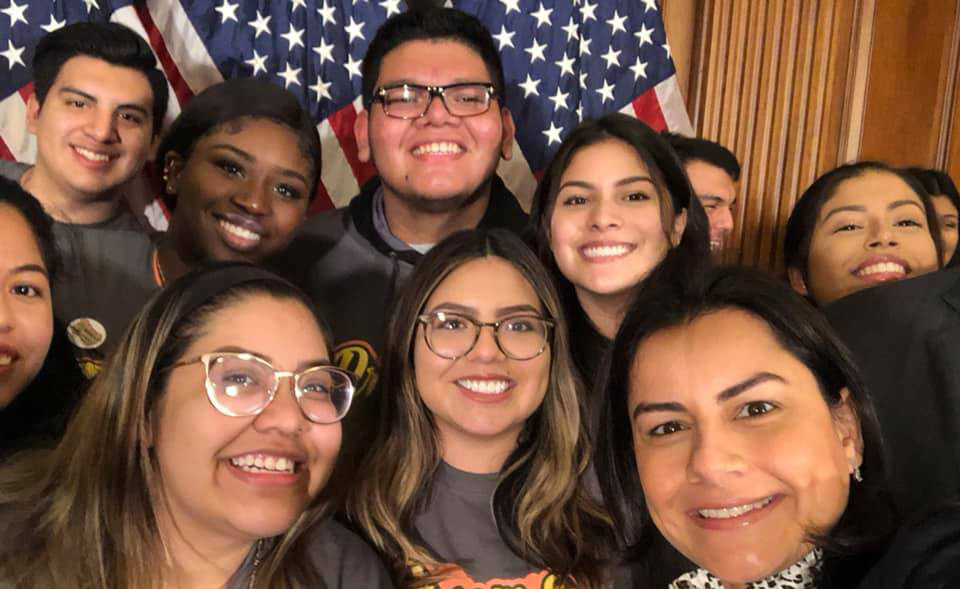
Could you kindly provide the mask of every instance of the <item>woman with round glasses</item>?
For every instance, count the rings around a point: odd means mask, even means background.
[[[63,589],[81,587],[223,587],[227,589],[389,587],[389,580],[370,549],[346,530],[324,519],[325,505],[317,499],[337,456],[341,437],[340,422],[350,406],[354,387],[346,373],[330,365],[328,331],[304,295],[290,284],[261,269],[242,263],[219,263],[183,276],[156,295],[133,321],[116,352],[73,416],[61,443],[49,451],[20,454],[0,466],[0,583],[23,589]]]
[[[610,522],[580,483],[589,457],[578,406],[577,383],[569,358],[565,327],[558,299],[544,268],[519,238],[504,230],[458,232],[435,247],[423,258],[391,317],[382,386],[379,427],[347,498],[347,514],[383,554],[399,587],[437,586],[442,587],[556,586],[600,587]]]

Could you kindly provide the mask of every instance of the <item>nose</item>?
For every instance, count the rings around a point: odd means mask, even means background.
[[[710,220],[711,225],[717,229],[727,232],[732,231],[734,223],[731,208],[724,206],[717,210]]]
[[[427,110],[421,120],[428,123],[435,124],[447,124],[459,119],[451,115],[447,109],[441,95],[434,95],[429,98]]]
[[[589,219],[591,228],[601,231],[607,229],[619,227],[623,224],[619,209],[616,204],[608,201],[608,199],[600,198],[595,200],[589,211]]]
[[[868,237],[868,247],[872,248],[896,246],[898,243],[892,228],[888,225],[877,222],[871,222],[869,226],[870,230]]]
[[[494,330],[492,326],[484,326],[480,328],[478,338],[468,355],[469,359],[479,362],[492,362],[504,357],[503,353],[497,343]]]
[[[86,128],[86,132],[88,136],[101,143],[113,143],[118,141],[116,118],[114,114],[108,110],[102,109],[91,109],[91,113],[87,122]]]
[[[5,293],[0,293],[0,333],[6,333],[12,331],[15,323],[15,319],[9,294]]]
[[[691,452],[687,468],[687,478],[690,483],[721,483],[730,478],[738,476],[744,473],[746,467],[745,452],[736,434],[714,430],[710,431],[703,429],[696,432],[696,440]]]
[[[282,379],[272,401],[256,416],[253,423],[255,429],[264,433],[274,431],[287,435],[294,435],[304,430],[308,424],[308,420],[303,413],[297,400],[293,386],[293,379],[288,377]]]
[[[272,188],[269,182],[252,178],[241,187],[231,200],[239,208],[250,215],[261,216],[269,215],[272,211],[273,196],[272,192]]]

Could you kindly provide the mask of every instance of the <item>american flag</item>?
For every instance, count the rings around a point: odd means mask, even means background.
[[[295,93],[318,123],[323,145],[322,183],[316,209],[345,205],[376,170],[358,159],[352,131],[357,112],[362,109],[360,65],[368,44],[386,17],[406,10],[401,0],[0,0],[0,158],[32,162],[36,151],[35,138],[25,130],[25,103],[32,90],[30,67],[34,43],[45,33],[77,20],[109,20],[126,24],[148,39],[170,83],[172,101],[167,115],[168,123],[193,94],[226,78],[258,75]],[[516,121],[519,150],[511,161],[501,163],[500,176],[525,205],[530,201],[538,175],[562,140],[583,119],[618,110],[636,116],[655,128],[690,134],[692,130],[676,80],[675,71],[656,0],[447,0],[446,4],[478,16],[490,30],[501,53],[507,82],[506,100]],[[163,225],[163,220],[151,216],[151,223]]]

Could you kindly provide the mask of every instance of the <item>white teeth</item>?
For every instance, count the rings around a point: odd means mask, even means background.
[[[906,270],[903,265],[893,262],[883,262],[864,267],[855,273],[859,276],[866,276],[879,273],[888,273],[905,274]]]
[[[585,256],[589,258],[602,257],[611,257],[622,256],[626,254],[631,250],[627,245],[618,245],[616,246],[600,246],[583,248],[582,251]]]
[[[7,366],[11,364],[14,358],[10,355],[0,354],[0,366]]]
[[[727,519],[737,517],[745,514],[751,511],[765,507],[773,500],[773,496],[754,503],[726,508],[714,509],[702,509],[697,511],[701,517],[711,519]]]
[[[456,381],[457,384],[473,392],[484,394],[498,394],[504,392],[510,385],[509,381],[501,380],[483,380],[461,379]]]
[[[291,473],[295,471],[296,462],[292,459],[284,457],[266,456],[259,454],[250,454],[242,456],[236,457],[230,459],[231,464],[239,468],[248,472],[255,472],[259,473],[266,472]]]
[[[262,238],[258,234],[244,228],[221,219],[219,223],[222,228],[228,232],[240,238],[252,241],[258,241]]]
[[[418,146],[413,152],[415,155],[432,154],[453,154],[460,153],[464,150],[459,145],[449,142],[435,142]]]
[[[110,156],[92,151],[81,147],[74,147],[75,151],[87,159],[95,161],[102,162],[109,161]]]

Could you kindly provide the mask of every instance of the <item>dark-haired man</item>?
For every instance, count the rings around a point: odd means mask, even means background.
[[[53,286],[55,314],[68,326],[68,335],[80,353],[81,364],[89,376],[95,373],[108,341],[115,343],[130,317],[155,286],[152,275],[141,270],[148,267],[152,249],[136,216],[130,212],[122,195],[123,186],[142,169],[158,138],[168,101],[168,85],[148,44],[133,31],[117,23],[76,22],[47,35],[38,42],[33,59],[34,91],[27,103],[27,129],[37,137],[37,152],[35,165],[0,161],[0,174],[14,180],[34,195],[55,221],[54,232],[65,263],[63,279]]]
[[[303,286],[330,319],[338,343],[337,362],[357,375],[362,390],[373,387],[387,319],[387,309],[424,251],[455,231],[483,226],[522,230],[528,217],[496,174],[498,162],[513,155],[514,122],[504,103],[504,77],[499,56],[490,34],[478,19],[455,9],[412,10],[386,20],[372,41],[362,64],[364,111],[358,115],[355,128],[360,160],[373,162],[380,175],[367,183],[346,208],[309,219],[276,267]]]
[[[693,188],[708,216],[710,227],[710,248],[715,253],[722,251],[734,227],[733,211],[737,200],[737,189],[736,184],[740,176],[740,165],[735,155],[725,147],[715,142],[700,138],[688,137],[673,133],[664,133],[683,163]]]

